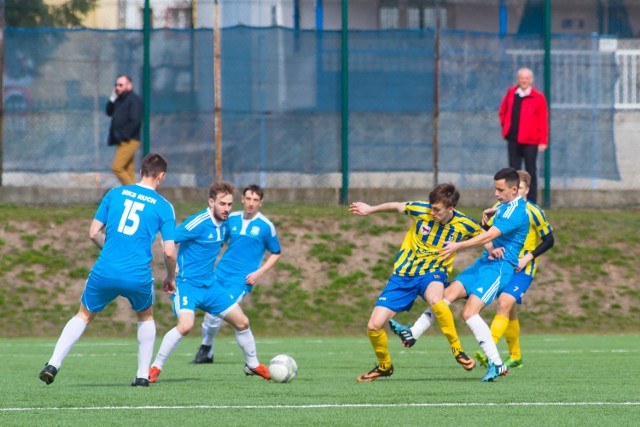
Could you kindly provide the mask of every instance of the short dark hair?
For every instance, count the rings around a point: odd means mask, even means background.
[[[216,200],[219,194],[223,196],[229,194],[233,194],[234,188],[232,184],[228,182],[224,181],[217,182],[213,182],[210,186],[209,191],[209,198]]]
[[[518,171],[520,182],[520,183],[524,182],[525,186],[528,188],[530,188],[531,180],[531,175],[525,170],[520,170]]]
[[[447,207],[456,207],[460,198],[460,194],[454,185],[450,183],[444,183],[436,186],[429,194],[429,203],[433,204],[441,202]]]
[[[495,181],[504,179],[507,185],[512,186],[519,187],[520,180],[518,172],[515,168],[507,167],[509,168],[504,168],[498,171],[494,176]]]
[[[247,191],[253,192],[259,196],[260,200],[262,200],[264,195],[264,191],[259,185],[255,184],[252,184],[244,188],[242,195],[246,195]]]
[[[141,169],[141,173],[143,177],[148,177],[157,178],[160,173],[167,171],[168,164],[166,159],[162,155],[155,153],[149,153],[142,161]]]
[[[131,76],[127,74],[121,74],[117,76],[116,80],[120,78],[125,78],[129,83],[133,83]]]

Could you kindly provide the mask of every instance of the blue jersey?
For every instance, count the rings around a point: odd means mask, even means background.
[[[134,184],[112,189],[103,198],[95,214],[94,218],[106,225],[105,230],[106,238],[98,259],[92,269],[92,273],[104,278],[125,279],[130,282],[146,283],[152,279],[152,271],[151,267],[152,255],[151,247],[159,231],[164,241],[173,241],[175,232],[175,215],[172,205],[152,188],[139,184]]]
[[[529,227],[530,223],[525,200],[519,196],[510,202],[499,205],[493,219],[492,227],[498,228],[502,234],[492,241],[495,248],[504,248],[504,260],[517,267],[519,255],[523,247],[529,231]],[[483,256],[488,257],[487,251],[485,249]]]
[[[178,270],[177,280],[188,280],[193,286],[210,286],[212,282],[214,265],[222,246],[229,238],[229,232],[226,220],[218,225],[208,207],[206,209],[187,218],[176,230],[175,237],[176,243],[180,243],[177,260]]]
[[[266,250],[273,254],[279,254],[281,250],[275,227],[267,217],[259,213],[251,220],[243,220],[243,210],[229,214],[228,225],[230,232],[230,240],[229,245],[216,267],[216,276],[223,276],[238,275],[243,277],[257,270],[261,265]]]

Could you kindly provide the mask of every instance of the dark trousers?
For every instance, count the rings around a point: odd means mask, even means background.
[[[522,166],[522,161],[524,160],[525,169],[531,176],[531,183],[529,192],[527,199],[537,204],[537,168],[538,146],[539,145],[521,144],[514,140],[509,140],[508,144],[509,166],[517,170],[521,170]]]

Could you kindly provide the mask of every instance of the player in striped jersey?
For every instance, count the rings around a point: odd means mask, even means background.
[[[131,385],[149,387],[148,374],[153,351],[156,331],[153,315],[154,285],[151,266],[152,256],[151,247],[159,231],[162,235],[166,272],[163,289],[171,293],[175,288],[175,215],[172,205],[156,191],[166,176],[167,162],[160,154],[151,153],[143,159],[140,172],[141,182],[111,189],[103,198],[90,225],[89,236],[93,243],[101,250],[98,259],[91,270],[83,292],[79,311],[65,326],[56,344],[52,357],[38,376],[47,384],[51,384],[67,354],[99,312],[109,303],[119,296],[127,298],[138,319],[138,367],[136,377]]]
[[[410,310],[416,297],[420,296],[432,307],[443,332],[449,341],[455,358],[466,370],[471,370],[475,362],[464,353],[456,332],[452,314],[448,306],[443,300],[444,285],[452,269],[453,258],[439,259],[439,250],[443,248],[446,242],[459,242],[477,235],[481,232],[480,226],[474,221],[455,209],[459,199],[459,193],[453,184],[439,184],[429,193],[429,202],[418,201],[406,202],[389,202],[374,206],[361,202],[355,202],[350,205],[350,212],[363,216],[378,212],[399,212],[407,215],[414,221],[406,234],[395,261],[393,274],[376,302],[367,326],[369,337],[378,361],[373,370],[358,377],[358,382],[371,382],[379,377],[390,376],[394,373],[388,348],[388,338],[383,326],[399,312]]]
[[[149,381],[155,383],[167,359],[185,335],[190,332],[194,325],[196,308],[218,316],[236,328],[237,341],[245,357],[245,364],[253,369],[262,373],[265,379],[270,379],[267,368],[258,361],[256,354],[256,343],[249,325],[249,320],[232,295],[224,288],[214,285],[214,265],[223,244],[229,242],[230,230],[227,220],[233,203],[233,186],[227,182],[215,182],[210,187],[209,192],[208,207],[186,219],[176,230],[176,241],[179,245],[178,258],[178,274],[176,280],[177,289],[172,296],[174,312],[178,319],[178,325],[166,333],[149,372]]]
[[[498,294],[498,306],[496,314],[491,324],[491,334],[496,345],[502,336],[505,336],[509,350],[509,358],[504,362],[508,368],[522,367],[521,349],[519,342],[520,326],[517,314],[517,305],[522,303],[522,298],[530,286],[536,273],[538,265],[537,258],[552,247],[554,243],[553,229],[547,220],[543,210],[534,203],[527,200],[531,181],[531,177],[527,171],[518,171],[520,178],[519,195],[527,201],[526,205],[530,223],[528,234],[523,248],[520,254],[515,274],[509,283],[502,292]],[[492,226],[495,207],[484,211],[483,225]],[[479,351],[475,353],[481,365],[488,366],[488,361],[483,352]]]

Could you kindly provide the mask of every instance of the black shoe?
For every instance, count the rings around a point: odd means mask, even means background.
[[[213,346],[207,345],[201,345],[194,359],[189,363],[194,364],[211,364],[215,361],[214,360],[213,356],[208,358],[208,354],[212,347]]]
[[[149,387],[149,380],[146,378],[136,378],[131,384],[131,386],[138,387]]]
[[[39,379],[44,382],[48,385],[54,382],[55,376],[57,375],[58,369],[51,365],[45,363],[45,367],[40,371],[39,375]]]

